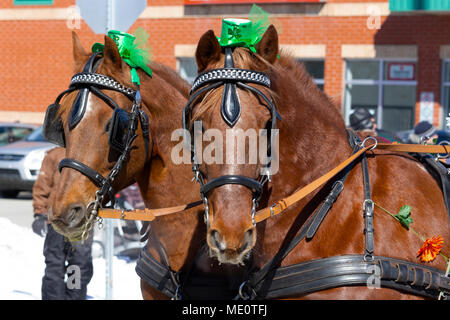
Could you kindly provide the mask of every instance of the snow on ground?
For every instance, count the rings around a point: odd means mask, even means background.
[[[30,300],[41,299],[41,283],[44,272],[45,266],[43,251],[44,238],[37,235],[32,232],[31,228],[22,227],[14,224],[8,219],[0,217],[0,300]],[[119,300],[134,299],[142,299],[140,291],[140,282],[135,270],[135,260],[129,263],[114,256],[113,265],[113,299]],[[88,286],[88,295],[89,299],[104,299],[106,283],[105,278],[105,260],[102,258],[93,258],[94,272],[93,277]]]

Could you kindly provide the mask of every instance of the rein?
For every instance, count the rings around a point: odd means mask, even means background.
[[[322,185],[329,181],[355,161],[362,155],[369,151],[376,149],[401,152],[425,153],[436,154],[450,153],[450,145],[427,145],[405,144],[395,144],[377,143],[365,146],[365,143],[369,140],[374,140],[375,138],[371,137],[365,139],[362,143],[362,148],[328,172],[302,188],[296,191],[287,197],[282,199],[268,207],[258,210],[255,215],[255,219],[256,223],[260,222],[283,212],[287,209],[313,192]],[[203,204],[202,199],[193,203],[172,207],[155,209],[135,210],[122,210],[106,208],[99,208],[98,213],[99,217],[104,218],[118,218],[126,220],[131,220],[152,221],[158,217],[182,212],[189,209]]]

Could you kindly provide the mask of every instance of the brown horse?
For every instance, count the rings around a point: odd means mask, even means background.
[[[251,84],[266,96],[274,99],[275,105],[282,119],[279,123],[279,169],[265,186],[258,208],[269,206],[284,198],[332,169],[352,154],[352,148],[349,144],[345,124],[341,115],[325,94],[318,89],[301,64],[278,48],[278,36],[275,28],[270,26],[256,47],[257,55],[242,47],[235,48],[231,53],[235,68],[263,72],[269,76],[271,82],[270,89],[260,84]],[[209,206],[209,228],[207,232],[207,241],[212,253],[221,263],[250,264],[247,258],[252,253],[254,267],[261,268],[285,246],[291,241],[326,196],[330,188],[329,184],[295,204],[282,213],[255,225],[252,219],[252,201],[254,193],[247,183],[219,184],[208,190],[207,199]],[[412,206],[413,228],[425,236],[442,235],[444,239],[443,253],[448,255],[449,251],[450,230],[443,195],[437,182],[429,175],[421,164],[405,154],[376,150],[367,153],[372,201],[395,214],[404,205]],[[364,195],[362,165],[358,161],[345,180],[344,189],[313,237],[310,241],[301,241],[281,262],[282,267],[310,260],[343,255],[365,253],[364,220],[362,210]],[[224,84],[210,90],[193,104],[191,120],[202,120],[203,130],[218,129],[224,134],[227,130],[233,132],[267,128],[274,119],[260,95],[238,86],[237,93],[241,108],[238,120],[233,127],[226,123],[220,107],[224,90]],[[374,214],[374,254],[421,263],[416,254],[423,241],[386,213],[375,207]],[[316,299],[414,299],[418,296],[388,288],[370,290],[365,286],[349,286],[315,292],[302,297]],[[203,35],[199,41],[196,56],[199,72],[223,68],[226,63],[225,54],[212,30]],[[206,182],[225,176],[238,175],[257,181],[262,164],[210,163],[205,161],[198,166]],[[439,255],[435,260],[425,265],[445,270],[447,264]],[[227,149],[227,157],[236,151]],[[247,140],[246,150],[251,149]]]
[[[156,63],[151,63],[152,77],[139,70],[143,109],[148,116],[150,132],[148,159],[146,153],[142,127],[140,121],[136,132],[139,136],[133,143],[129,158],[112,184],[117,191],[137,181],[146,206],[151,208],[170,207],[198,200],[198,188],[191,185],[191,168],[187,165],[174,165],[171,159],[171,151],[177,142],[171,140],[171,132],[179,127],[179,113],[186,100],[190,86],[173,71],[166,66]],[[68,119],[77,91],[67,94],[62,101],[59,112],[63,123],[66,148],[66,157],[83,163],[106,177],[116,160],[108,143],[108,134],[111,129],[112,110],[102,99],[91,93],[88,100],[85,114],[77,126],[69,130]],[[179,215],[162,217],[151,223],[146,250],[158,260],[162,261],[160,246],[164,248],[171,268],[176,271],[181,270],[192,263],[193,257],[204,240],[203,210],[199,207],[185,211]],[[86,207],[92,201],[98,188],[89,178],[77,171],[63,167],[58,187],[59,191],[52,201],[50,219],[55,228],[69,238],[78,238],[86,221]],[[95,73],[111,77],[126,87],[134,87],[130,80],[130,68],[122,59],[114,41],[105,35],[105,45],[102,59]],[[84,50],[76,34],[73,32],[73,53],[75,64],[75,73],[80,72],[91,55]],[[102,90],[123,109],[131,111],[130,100],[123,94],[110,90]],[[155,298],[164,299],[168,297],[141,280],[142,295],[147,299]]]

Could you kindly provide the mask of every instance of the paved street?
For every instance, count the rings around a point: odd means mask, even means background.
[[[31,224],[33,220],[32,197],[30,192],[21,192],[16,199],[10,198],[0,198],[0,217],[4,217],[9,219],[15,224],[25,227],[31,228]]]

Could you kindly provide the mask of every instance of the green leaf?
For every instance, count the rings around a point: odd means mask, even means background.
[[[395,215],[395,217],[402,225],[408,229],[409,229],[410,224],[413,223],[413,218],[412,220],[411,213],[412,207],[407,205],[401,207],[397,215]]]

